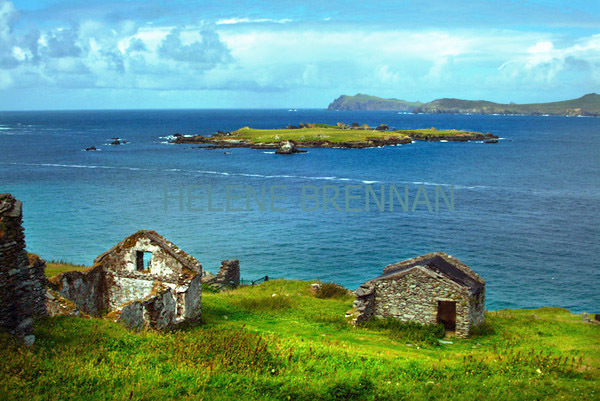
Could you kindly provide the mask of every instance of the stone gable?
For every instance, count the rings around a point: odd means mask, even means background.
[[[51,286],[64,297],[76,304],[82,312],[97,316],[109,315],[129,327],[150,327],[161,329],[189,320],[199,319],[201,312],[201,289],[202,265],[195,259],[155,232],[147,230],[142,230],[128,237],[95,259],[93,267],[85,272],[65,272],[51,279]]]

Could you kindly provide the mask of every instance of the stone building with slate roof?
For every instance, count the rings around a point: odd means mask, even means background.
[[[410,321],[426,324],[442,323],[448,332],[454,331],[458,337],[468,337],[472,326],[480,325],[484,320],[485,294],[485,281],[466,265],[459,260],[441,251],[424,255],[387,266],[382,275],[366,282],[357,289],[354,305],[357,324],[373,318],[396,318],[402,321]]]

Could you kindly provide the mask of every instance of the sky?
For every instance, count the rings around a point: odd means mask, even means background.
[[[309,0],[237,0],[202,1],[162,0],[45,0],[0,0],[0,110],[224,108],[324,108],[339,95],[360,93],[423,102],[445,97],[520,103],[564,100],[600,91],[600,0],[504,0],[500,1],[384,0],[373,1]]]

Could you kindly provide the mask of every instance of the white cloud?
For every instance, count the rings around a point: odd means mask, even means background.
[[[595,85],[600,85],[600,77],[598,73],[600,69],[600,34],[584,38],[569,46],[557,47],[550,41],[542,41],[528,47],[516,56],[499,67],[504,75],[512,80],[520,81],[531,80],[549,85],[560,85],[565,83],[565,77],[569,78],[569,83],[574,78],[568,75],[575,71],[584,72],[578,76],[583,79],[587,78]]]
[[[227,19],[221,19],[216,22],[217,25],[229,25],[240,24],[263,23],[270,23],[285,24],[293,21],[290,19],[281,19],[259,18],[255,19],[245,18],[231,18]]]
[[[214,25],[202,22],[188,26],[162,26],[126,20],[113,23],[88,19],[66,26],[51,26],[40,31],[15,31],[18,12],[9,1],[0,4],[0,65],[4,67],[0,79],[1,87],[48,85],[58,87],[92,87],[158,89],[227,89],[237,91],[291,91],[306,88],[345,92],[354,88],[373,93],[390,92],[392,96],[404,97],[405,88],[425,88],[439,93],[457,88],[504,88],[526,82],[535,82],[547,85],[568,79],[595,84],[600,83],[600,34],[570,42],[546,32],[390,29],[386,26],[362,30],[354,26],[299,26],[288,19],[240,18],[221,19]]]

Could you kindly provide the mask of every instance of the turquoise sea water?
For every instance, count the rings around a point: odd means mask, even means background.
[[[564,117],[417,115],[388,112],[336,112],[320,110],[174,110],[170,111],[4,112],[0,113],[0,192],[10,192],[24,202],[27,248],[45,258],[90,264],[96,256],[138,229],[154,229],[194,256],[209,270],[217,270],[221,259],[240,258],[243,278],[253,279],[263,276],[331,280],[352,288],[380,273],[385,265],[439,249],[463,260],[487,280],[487,308],[562,306],[575,312],[600,310],[600,270],[600,119]],[[466,143],[425,143],[370,149],[309,149],[309,153],[282,157],[269,151],[248,149],[202,150],[186,145],[167,145],[164,138],[172,134],[210,134],[218,130],[233,130],[243,126],[271,128],[306,122],[376,124],[384,123],[396,128],[452,128],[495,133],[503,138],[498,144]],[[410,208],[405,212],[396,200],[393,211],[389,209],[389,191],[394,186],[403,196],[408,187]],[[385,206],[382,212],[371,197],[367,212],[364,194],[368,187],[379,197],[383,186]],[[454,191],[454,211],[442,200],[435,211],[435,188],[449,196]],[[414,211],[410,211],[419,191],[425,191],[434,210],[430,212],[421,193]],[[107,146],[113,136],[126,139],[127,145]],[[324,192],[340,206],[322,204]],[[253,195],[261,200],[264,187],[266,204],[262,211]],[[360,211],[346,211],[346,189],[351,197],[347,206]],[[88,146],[97,146],[101,151],[84,152]],[[319,207],[315,210],[314,193],[318,193]]]

